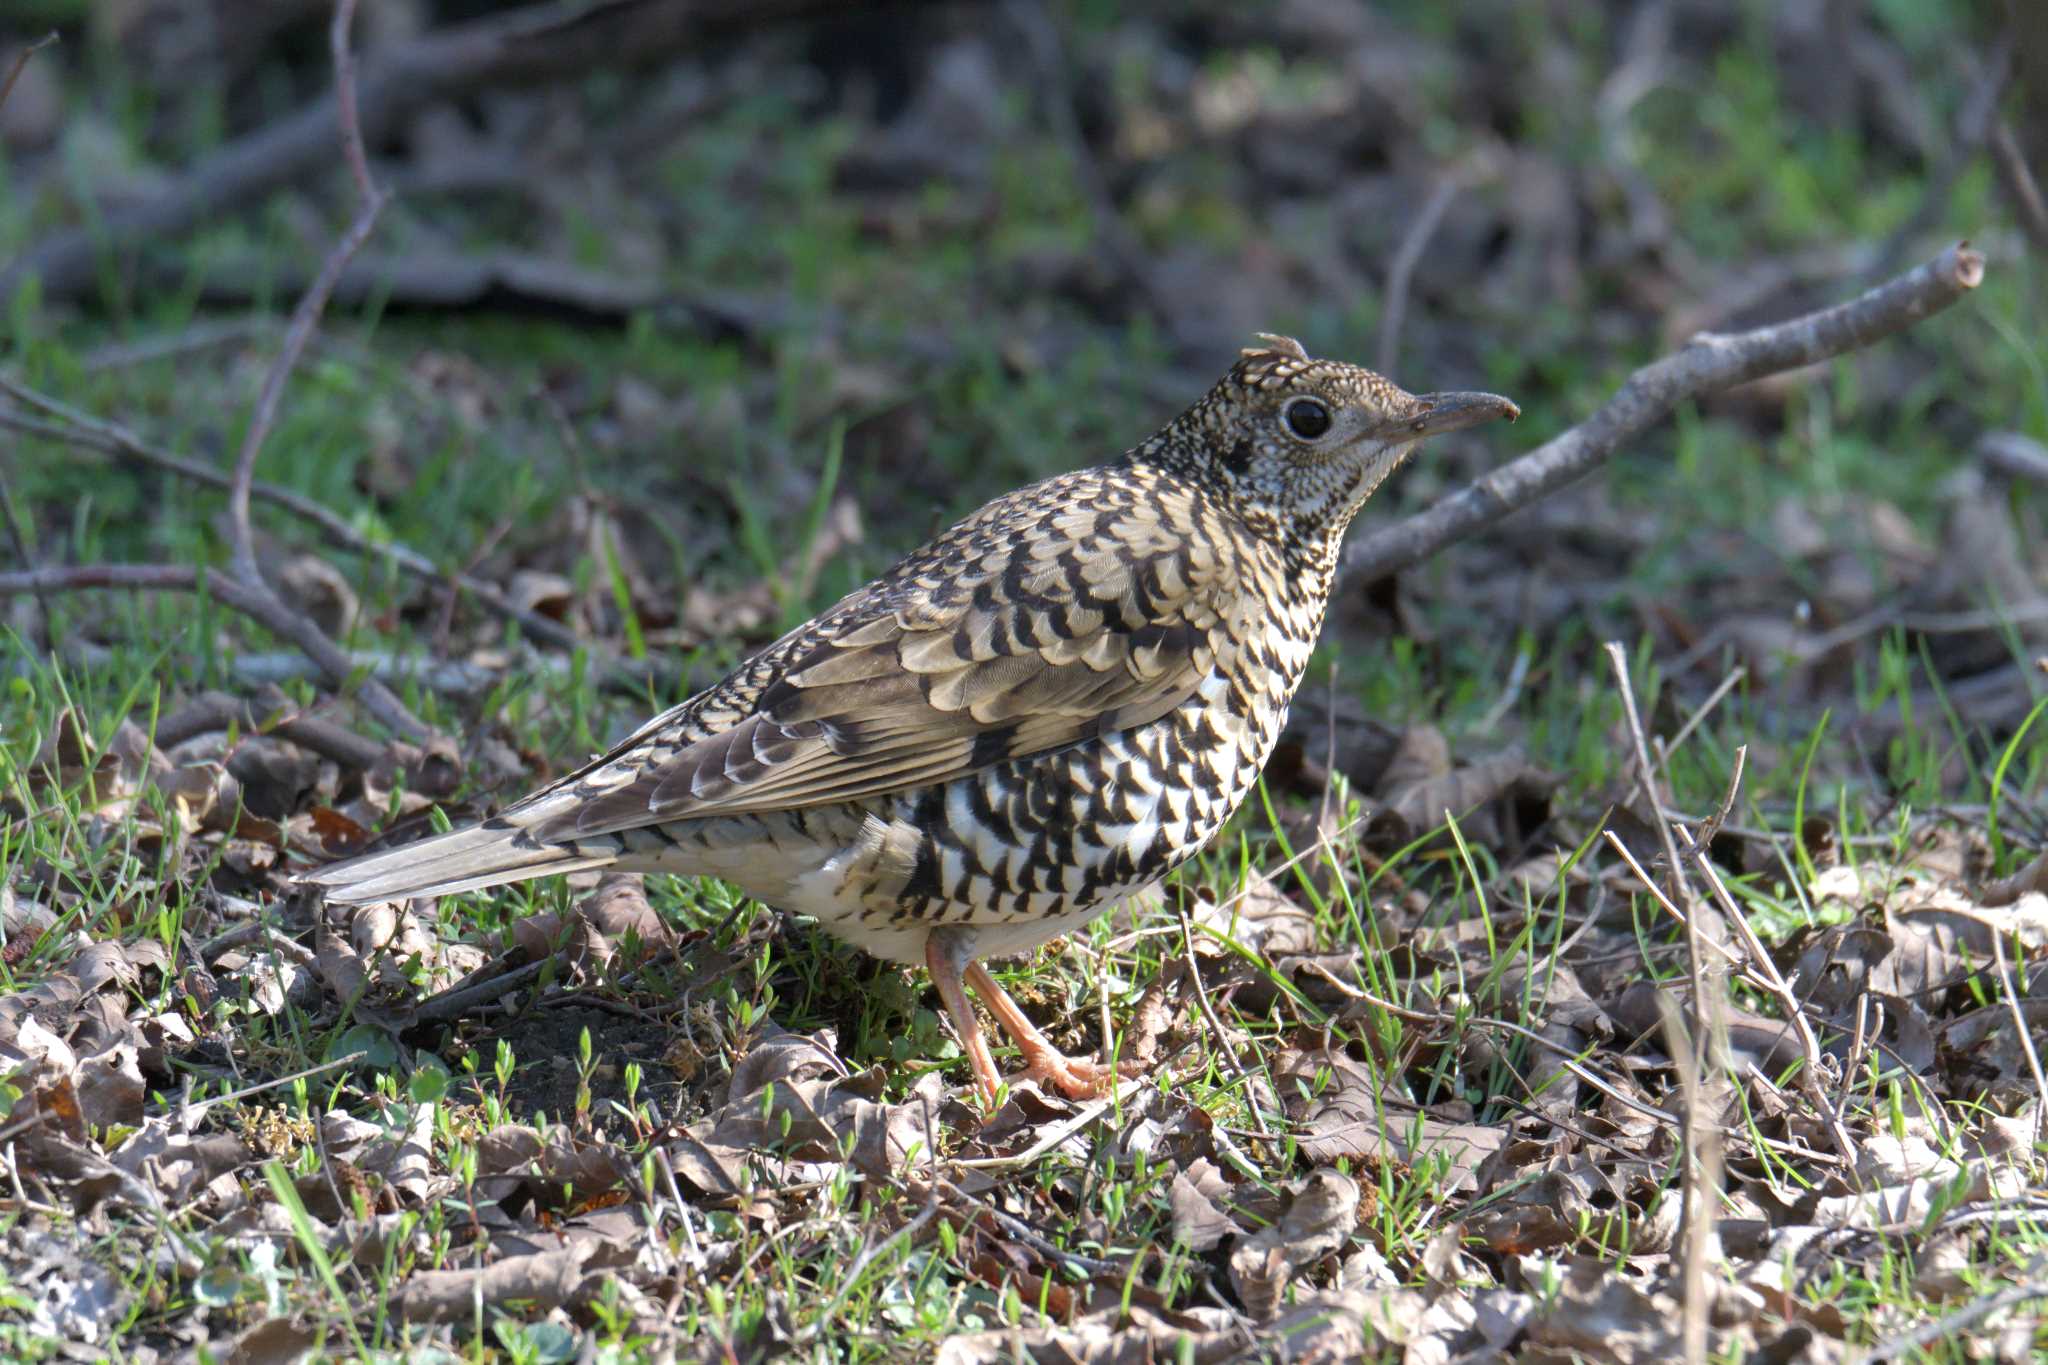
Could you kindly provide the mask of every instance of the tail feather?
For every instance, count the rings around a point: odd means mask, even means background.
[[[328,901],[349,904],[448,894],[609,865],[619,857],[620,841],[606,838],[570,844],[542,844],[514,825],[488,823],[432,837],[396,849],[339,862],[298,876],[299,881],[324,887]]]

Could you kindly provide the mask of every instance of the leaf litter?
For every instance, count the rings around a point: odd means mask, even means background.
[[[485,1309],[579,1324],[601,1298],[657,1331],[676,1295],[739,1270],[750,1237],[829,1240],[835,1182],[869,1208],[869,1233],[928,1247],[942,1226],[969,1281],[1044,1305],[1042,1325],[981,1329],[946,1341],[941,1360],[1225,1358],[1254,1349],[1305,1359],[1471,1359],[1511,1347],[1524,1359],[1650,1360],[1673,1350],[1677,1088],[1650,982],[1588,992],[1625,925],[1610,869],[1504,866],[1493,890],[1546,883],[1547,901],[1504,894],[1487,926],[1445,917],[1426,869],[1374,906],[1382,952],[1335,948],[1327,916],[1370,855],[1375,809],[1415,830],[1423,794],[1471,809],[1548,789],[1516,758],[1452,769],[1440,739],[1404,739],[1352,819],[1292,817],[1282,832],[1297,859],[1191,911],[1192,950],[1147,992],[1154,1080],[1125,1081],[1115,1098],[1081,1105],[1022,1085],[985,1121],[931,1068],[907,1085],[883,1066],[849,1067],[837,1033],[715,1015],[692,995],[750,951],[667,921],[638,876],[589,877],[567,906],[516,919],[496,942],[452,939],[428,902],[322,908],[287,886],[292,865],[339,855],[468,799],[460,754],[368,745],[356,767],[267,731],[156,748],[132,722],[96,744],[62,712],[35,761],[42,794],[77,791],[88,829],[126,829],[189,900],[177,953],[151,935],[94,936],[76,878],[27,868],[4,906],[8,945],[35,978],[0,1001],[0,1064],[9,1092],[7,1161],[17,1229],[6,1254],[33,1321],[78,1340],[136,1292],[87,1253],[70,1229],[112,1237],[214,1306],[179,1323],[188,1344],[232,1340],[252,1358],[309,1342],[297,1313],[258,1281],[312,1255],[367,1271],[404,1264],[386,1302],[401,1322],[441,1331]],[[1728,1008],[1731,1069],[1708,1114],[1727,1150],[1715,1314],[1717,1341],[1840,1357],[1842,1319],[1808,1296],[1809,1275],[1899,1248],[1966,1271],[1973,1239],[2042,1212],[2036,1180],[2041,1100],[2012,1008],[2039,1031],[2039,1001],[2002,999],[1995,949],[2029,965],[2048,947],[2048,895],[1867,861],[1817,867],[1804,892],[1831,915],[1778,950],[1822,1039],[1830,1094],[1879,1076],[1889,1106],[1846,1105],[1857,1147],[1848,1166],[1784,1076],[1800,1056],[1766,1003]],[[1241,1102],[1203,1108],[1175,1078],[1202,1045],[1201,994],[1245,1054],[1264,1132],[1237,1129]],[[1157,1233],[1138,1245],[1094,1225],[1088,1171],[1146,1171]],[[262,1072],[266,1034],[283,1019],[341,1040],[311,1076]],[[488,1060],[495,1037],[522,1059],[501,1095],[453,1079],[434,1051]],[[438,1246],[412,1216],[453,1202],[464,1218]],[[1178,1258],[1195,1293],[1132,1292]],[[1382,1201],[1401,1188],[1426,1189],[1429,1206],[1391,1218]],[[283,1203],[263,1172],[277,1161],[290,1173]],[[1626,1246],[1627,1280],[1605,1258]],[[1539,946],[1571,922],[1571,944]]]

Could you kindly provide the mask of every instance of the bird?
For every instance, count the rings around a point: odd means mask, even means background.
[[[1520,414],[1513,401],[1487,392],[1411,393],[1369,368],[1310,356],[1296,339],[1262,333],[1202,398],[1119,458],[1045,479],[993,500],[690,699],[652,718],[603,755],[472,826],[302,873],[337,904],[445,895],[593,868],[718,877],[777,910],[804,915],[871,956],[928,970],[983,1096],[993,1105],[1004,1083],[967,993],[970,988],[1016,1045],[1025,1079],[1083,1098],[1115,1085],[1115,1067],[1060,1052],[989,974],[981,959],[1023,954],[1149,891],[1220,832],[1260,776],[1319,637],[1348,526],[1365,502],[1426,438]]]

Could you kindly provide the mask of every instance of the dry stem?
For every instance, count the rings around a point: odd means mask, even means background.
[[[1606,644],[1623,704],[1643,794],[1665,851],[1672,900],[1683,902],[1691,913],[1682,917],[1685,926],[1690,993],[1689,1019],[1667,1004],[1666,1022],[1681,1083],[1686,1161],[1681,1178],[1681,1233],[1684,1245],[1683,1262],[1682,1340],[1689,1365],[1704,1361],[1707,1336],[1705,1268],[1719,1186],[1720,1158],[1718,1141],[1709,1137],[1703,1086],[1711,1068],[1719,1067],[1718,1049],[1712,1045],[1713,1033],[1699,913],[1679,855],[1676,838],[1657,789],[1656,772],[1629,675],[1625,648],[1616,640]]]

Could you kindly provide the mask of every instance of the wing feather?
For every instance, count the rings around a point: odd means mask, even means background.
[[[586,837],[651,823],[836,803],[942,783],[1003,761],[1048,751],[1161,717],[1194,695],[1231,637],[1224,627],[1245,601],[1218,566],[1230,557],[1191,553],[1189,536],[1171,528],[1200,523],[1199,490],[1179,489],[1164,503],[1105,505],[1033,518],[1009,513],[998,537],[978,515],[875,586],[769,650],[773,667],[758,663],[734,674],[752,689],[743,699],[731,681],[646,727],[612,753],[544,795],[532,813],[540,838]],[[708,710],[732,716],[709,734],[686,724]]]

